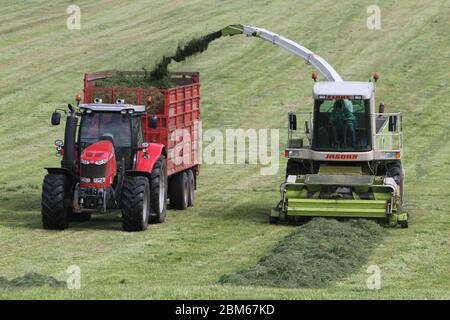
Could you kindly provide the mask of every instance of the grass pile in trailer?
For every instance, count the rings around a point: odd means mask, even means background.
[[[291,288],[322,288],[337,280],[341,279],[355,271],[364,264],[368,255],[381,239],[385,229],[373,221],[361,219],[356,220],[340,221],[333,219],[315,218],[278,242],[270,254],[261,258],[256,264],[232,274],[222,276],[218,283],[227,284],[225,283],[247,286],[261,286]]]

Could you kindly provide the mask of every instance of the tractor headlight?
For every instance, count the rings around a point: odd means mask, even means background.
[[[84,159],[80,159],[81,164],[86,165],[90,164],[88,163],[90,162]]]
[[[86,177],[80,177],[80,181],[84,183],[90,183],[91,181],[91,179]]]
[[[93,162],[97,165],[102,165],[106,163],[107,161],[106,157],[105,159],[100,160]]]
[[[96,183],[100,184],[105,182],[105,178],[104,177],[102,178],[95,178],[94,177],[93,182]]]
[[[62,140],[58,139],[56,140],[55,140],[54,144],[56,145],[54,146],[61,147],[62,147],[64,143],[63,142]]]

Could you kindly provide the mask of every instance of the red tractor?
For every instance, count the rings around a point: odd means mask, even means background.
[[[85,74],[84,103],[80,104],[81,96],[77,97],[77,108],[69,104],[68,110],[63,110],[67,115],[64,141],[56,140],[57,155],[62,156],[61,168],[46,168],[48,174],[44,177],[42,196],[42,222],[45,229],[67,229],[70,221],[88,221],[93,213],[104,213],[116,209],[122,209],[122,228],[126,231],[141,231],[146,229],[149,223],[160,223],[166,220],[166,202],[169,197],[171,208],[182,210],[194,205],[194,190],[196,186],[196,177],[199,171],[197,140],[197,127],[199,119],[199,78],[197,73],[173,73],[170,80],[177,85],[171,89],[113,88],[99,86],[102,80],[114,75],[116,71]],[[56,111],[52,115],[52,125],[59,125],[62,114]],[[146,76],[143,72],[128,72],[127,75],[137,78]]]

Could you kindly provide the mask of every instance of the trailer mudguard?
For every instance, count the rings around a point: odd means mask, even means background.
[[[126,173],[128,175],[150,175],[156,162],[163,153],[165,155],[164,145],[157,143],[152,143],[144,150],[138,150],[136,164],[133,170],[127,170]]]

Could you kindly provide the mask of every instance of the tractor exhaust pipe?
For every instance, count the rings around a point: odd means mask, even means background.
[[[72,171],[75,155],[75,143],[76,133],[78,118],[72,115],[67,117],[65,129],[64,148],[63,167],[71,171]]]

